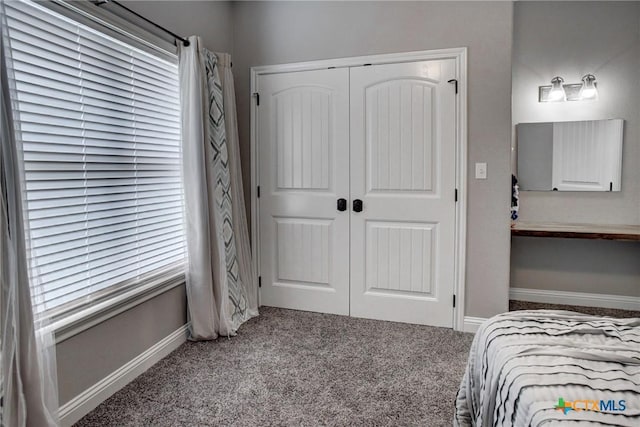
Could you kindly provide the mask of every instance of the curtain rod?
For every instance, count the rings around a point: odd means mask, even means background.
[[[189,46],[190,44],[189,40],[178,35],[158,24],[138,13],[117,1],[115,0],[99,0],[94,3],[98,6],[102,6],[103,4],[112,3],[116,5],[143,20],[148,23],[165,32],[169,34],[177,40],[180,40],[185,46]]]

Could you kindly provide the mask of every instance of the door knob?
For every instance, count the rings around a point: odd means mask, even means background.
[[[340,211],[345,211],[347,208],[347,200],[343,198],[341,198],[337,200],[337,210]]]
[[[361,212],[363,209],[363,204],[362,200],[358,199],[355,199],[353,202],[353,211],[356,212]]]

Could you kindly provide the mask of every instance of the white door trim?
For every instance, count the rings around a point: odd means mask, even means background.
[[[455,59],[458,79],[458,93],[456,109],[456,187],[458,191],[458,201],[455,212],[455,251],[454,292],[456,296],[456,303],[454,310],[453,329],[460,331],[464,329],[466,267],[467,181],[467,47],[424,51],[419,51],[333,59],[253,67],[251,69],[251,93],[253,98],[251,112],[251,166],[251,226],[253,259],[255,270],[259,276],[259,231],[258,226],[259,210],[257,193],[259,166],[257,149],[258,139],[256,124],[257,105],[254,95],[258,76],[268,74],[304,71],[333,67],[340,68],[370,64],[374,65],[440,59]]]

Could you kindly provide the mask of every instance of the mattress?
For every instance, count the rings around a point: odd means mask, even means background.
[[[580,426],[640,426],[640,319],[622,319],[591,316],[566,311],[534,310],[510,312],[490,318],[477,331],[470,352],[467,367],[456,398],[454,426],[551,426],[555,425]]]

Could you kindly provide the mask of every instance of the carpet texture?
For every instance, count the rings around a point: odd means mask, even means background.
[[[567,305],[553,304],[539,303],[511,300],[509,306],[510,311],[523,310],[535,310],[539,309],[558,310],[565,310],[592,315],[622,318],[640,318],[640,311],[631,311],[627,310],[592,307],[587,307]]]
[[[186,343],[103,403],[77,423],[76,427],[97,426],[355,426],[451,426],[456,392],[463,374],[473,335],[447,329],[262,307],[260,316],[251,320],[241,327],[238,336],[209,342]]]

